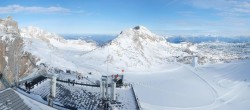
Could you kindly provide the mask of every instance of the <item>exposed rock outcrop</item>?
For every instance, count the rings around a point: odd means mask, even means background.
[[[12,17],[8,17],[5,19],[0,19],[0,73],[2,73],[4,78],[11,84],[14,84],[15,78],[15,76],[18,72],[19,70],[19,77],[20,77],[28,73],[27,70],[31,68],[33,68],[29,60],[30,54],[26,53],[24,53],[22,49],[23,47],[23,40],[20,36],[20,35],[17,22],[13,20],[12,21]]]

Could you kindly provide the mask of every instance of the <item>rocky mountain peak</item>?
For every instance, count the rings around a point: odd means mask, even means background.
[[[13,20],[11,16],[9,16],[5,19],[0,19],[0,31],[5,33],[8,34],[19,34],[19,31],[17,22]]]
[[[137,44],[140,44],[140,46],[142,42],[156,42],[165,41],[164,37],[160,36],[157,35],[151,32],[150,30],[143,26],[134,26],[136,27],[132,28],[122,31],[114,41],[113,39],[113,42],[117,42],[121,43],[125,41],[131,41]]]
[[[136,26],[132,29],[139,31],[146,31],[150,32],[150,30],[143,26],[139,25],[137,26]]]

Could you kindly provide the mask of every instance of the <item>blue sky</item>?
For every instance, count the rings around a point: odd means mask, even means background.
[[[148,28],[152,31],[158,34],[179,35],[210,35],[233,36],[250,36],[250,0],[0,0],[0,18],[4,18],[10,15],[19,23],[20,27],[25,27],[30,25],[40,27],[51,32],[62,34],[117,34],[122,30],[133,27],[137,25],[142,25]]]

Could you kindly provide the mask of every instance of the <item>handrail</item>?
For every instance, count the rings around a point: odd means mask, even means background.
[[[140,99],[136,96],[135,91],[132,84],[130,84],[131,86],[132,91],[135,98],[136,103],[138,110],[143,110],[140,104],[139,100]]]
[[[25,83],[27,81],[29,81],[37,78],[41,76],[43,76],[39,74],[35,76],[21,81],[19,81],[20,84]]]
[[[100,87],[100,85],[95,85],[91,84],[83,83],[74,82],[74,84],[78,85],[87,86],[96,87]],[[72,80],[71,82],[70,82],[63,80],[61,80],[57,79],[58,82],[68,83],[72,83],[73,84]]]

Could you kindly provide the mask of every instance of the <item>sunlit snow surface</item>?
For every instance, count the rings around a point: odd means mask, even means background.
[[[126,73],[126,77],[129,81],[134,82],[137,94],[139,98],[144,109],[149,110],[170,110],[177,110],[181,109],[186,110],[186,109],[193,110],[234,110],[238,109],[242,110],[246,110],[250,109],[250,94],[249,96],[250,88],[250,75],[249,70],[250,60],[246,60],[237,62],[225,64],[207,65],[195,68],[195,69],[189,66],[181,65],[177,69],[173,69],[173,71],[169,71],[151,72],[148,74]]]

